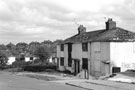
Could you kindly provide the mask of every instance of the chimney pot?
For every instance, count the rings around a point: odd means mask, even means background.
[[[109,18],[107,22],[106,23],[106,30],[110,30],[116,28],[116,22],[111,19],[113,18]]]
[[[82,34],[82,33],[86,32],[86,27],[85,27],[82,25],[81,24],[78,28],[78,34]]]

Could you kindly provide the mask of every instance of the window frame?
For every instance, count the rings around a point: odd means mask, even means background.
[[[34,57],[30,57],[30,60],[34,60]]]
[[[63,66],[64,66],[64,57],[60,57],[60,65]]]
[[[64,44],[61,44],[60,46],[60,50],[63,51],[64,51]]]
[[[88,70],[88,58],[82,58],[82,69]],[[85,61],[85,62],[84,63],[84,61]]]
[[[87,50],[88,52],[88,43],[86,42],[87,43],[82,43],[82,51],[86,52]]]

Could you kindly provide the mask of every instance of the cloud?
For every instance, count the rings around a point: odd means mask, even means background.
[[[74,23],[82,24],[87,27],[87,31],[90,31],[105,28],[105,18],[103,17],[108,17],[106,18],[112,17],[116,22],[117,20],[117,26],[123,27],[130,30],[134,31],[135,25],[135,10],[134,12],[135,6],[135,1],[133,0],[84,0],[54,0],[4,0],[0,0],[0,42],[3,43],[7,43],[11,42],[16,43],[21,41],[25,42],[38,41],[42,41],[46,39],[54,40],[57,39],[64,39],[73,35],[77,33],[77,28],[78,26]]]

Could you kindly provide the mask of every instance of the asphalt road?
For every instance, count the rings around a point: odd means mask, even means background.
[[[0,90],[87,90],[85,89],[84,89],[72,86],[66,85],[63,83],[52,82],[41,80],[36,79],[32,78],[25,77],[21,76],[17,76],[17,75],[11,73],[5,72],[0,71]]]

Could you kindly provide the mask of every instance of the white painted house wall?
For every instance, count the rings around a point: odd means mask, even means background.
[[[16,57],[8,57],[8,61],[7,64],[10,65],[14,62],[15,62]]]
[[[75,59],[81,60],[80,61],[80,70],[82,70],[82,58],[86,58],[90,59],[89,56],[90,56],[89,52],[87,52],[90,50],[88,49],[89,50],[85,52],[83,51],[82,50],[82,44],[80,43],[75,43],[77,44],[73,44],[72,47],[72,58]],[[88,46],[89,47],[89,43]],[[73,71],[74,71],[74,70],[73,69]]]
[[[57,46],[57,57],[59,57],[59,60],[60,62],[60,57],[64,57],[64,66],[61,66],[60,63],[59,61],[59,65],[59,70],[64,71],[66,69],[72,71],[70,72],[74,72],[74,67],[69,67],[68,64],[68,46],[66,43],[64,46],[64,51],[60,51],[60,45]],[[80,70],[82,66],[82,58],[88,58],[89,53],[87,52],[82,52],[82,44],[80,43],[78,44],[72,44],[72,58],[75,59],[79,59],[80,61],[80,67],[81,65]],[[73,62],[72,64],[74,64]]]
[[[130,69],[135,69],[135,42],[111,42],[110,45],[110,52],[111,56],[110,54],[111,58],[112,66],[119,67],[121,67],[121,70],[122,72],[127,70]]]
[[[110,43],[108,42],[91,42],[93,43],[88,43],[88,51],[86,52],[82,51],[82,44],[80,43],[72,44],[72,57],[73,59],[77,59],[80,60],[80,70],[82,70],[82,58],[88,58],[88,65],[89,73],[92,75],[98,75],[96,76],[102,75],[106,75],[104,74],[109,73],[109,66],[104,64],[103,62],[102,64],[102,61],[106,61],[110,60]],[[66,69],[72,71],[70,72],[74,72],[74,67],[69,67],[68,66],[68,48],[66,43],[64,46],[64,52],[60,51],[60,45],[57,46],[57,58],[58,56],[60,61],[60,57],[64,57],[64,66],[61,66],[59,61],[59,70],[64,71]],[[74,62],[72,62],[73,65],[72,66],[74,65]]]
[[[92,43],[88,43],[88,50],[87,52],[83,52],[82,49],[82,45],[81,43],[77,43],[72,45],[72,58],[80,60],[80,70],[82,70],[82,58],[88,58],[88,66],[89,72],[91,75],[98,76],[103,76],[103,75],[111,73],[111,67],[115,66],[116,67],[121,67],[121,71],[124,71],[128,69],[135,69],[135,43],[133,42],[90,42]],[[59,70],[63,71],[66,70],[71,70],[69,71],[74,72],[74,67],[70,67],[68,67],[68,47],[66,43],[64,46],[64,51],[60,51],[60,45],[57,46],[57,58],[58,56],[60,61],[60,57],[64,57],[64,66],[61,66],[59,60]],[[106,61],[110,61],[110,64],[107,64],[103,62],[108,62]],[[73,63],[72,63],[72,66],[75,64]]]
[[[25,61],[27,62],[30,61],[30,57],[25,57]]]

